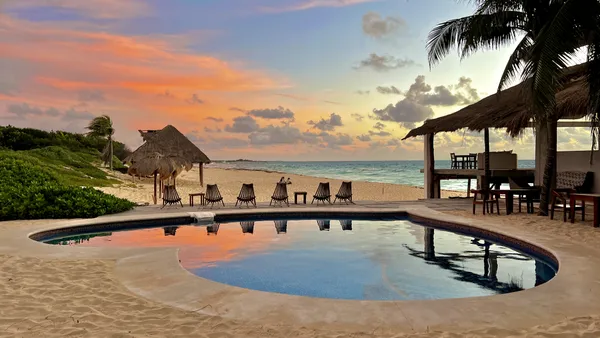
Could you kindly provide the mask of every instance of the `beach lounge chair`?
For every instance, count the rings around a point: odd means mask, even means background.
[[[212,234],[217,235],[220,225],[220,223],[214,223],[210,225],[209,225],[206,227],[207,231],[207,235],[211,235]]]
[[[355,203],[352,200],[352,182],[346,181],[342,182],[342,183],[338,192],[335,196],[334,203],[335,204],[338,199],[347,203],[349,202],[353,204]]]
[[[286,220],[276,220],[278,221],[274,221],[275,229],[276,227],[277,234],[279,234],[283,233],[283,234],[287,233],[287,225],[288,221]]]
[[[341,226],[343,231],[351,231],[352,229],[352,220],[340,220],[340,224]]]
[[[330,220],[317,220],[317,223],[319,227],[320,231],[330,231]]]
[[[211,184],[207,184],[206,192],[205,197],[205,203],[206,205],[210,204],[211,208],[215,205],[213,204],[220,202],[225,206],[224,202],[217,185],[216,184],[212,185]]]
[[[163,205],[161,209],[163,208],[167,205],[171,205],[179,203],[183,208],[183,205],[180,196],[179,196],[177,191],[174,185],[166,185],[165,184],[162,198],[163,200]]]
[[[238,206],[238,202],[240,207],[241,207],[243,203],[247,203],[246,204],[248,208],[250,203],[256,207],[256,197],[254,191],[253,184],[243,184],[238,197],[237,198],[236,205],[234,206]]]
[[[288,207],[289,205],[287,189],[287,183],[285,182],[279,182],[277,184],[271,199],[270,205],[274,204],[273,203],[277,204],[277,203],[282,206],[284,202]]]
[[[164,236],[174,236],[176,235],[176,231],[178,228],[177,226],[174,226],[170,227],[165,227],[163,228],[164,232]]]
[[[318,187],[317,192],[313,195],[313,199],[311,203],[312,205],[316,199],[318,204],[320,200],[321,202],[325,203],[325,201],[329,202],[329,204],[331,204],[330,197],[331,197],[330,188],[329,182],[325,183],[321,182]]]
[[[250,221],[248,222],[240,222],[240,223],[242,230],[243,233],[248,233],[253,234],[255,222],[254,221]]]

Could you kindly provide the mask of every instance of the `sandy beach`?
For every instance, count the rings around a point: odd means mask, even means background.
[[[226,204],[235,204],[238,194],[243,183],[253,183],[254,185],[257,202],[269,202],[276,184],[282,176],[291,179],[292,183],[288,188],[288,193],[293,203],[293,191],[307,191],[307,203],[311,202],[312,196],[315,192],[320,182],[329,182],[333,196],[337,192],[341,184],[342,180],[315,177],[283,173],[248,170],[209,168],[204,168],[204,184],[217,184]],[[353,195],[355,201],[392,201],[417,200],[425,197],[423,188],[403,185],[355,181],[353,185]],[[153,179],[147,178],[132,180],[131,176],[126,175],[115,172],[113,175],[124,182],[113,187],[103,187],[99,189],[107,193],[139,203],[152,202],[153,190]],[[185,204],[189,193],[205,192],[205,187],[200,187],[198,167],[180,174],[176,181],[177,189]],[[446,198],[452,196],[464,196],[465,192],[443,191],[442,196]]]
[[[191,337],[214,338],[245,337],[313,337],[329,338],[350,337],[440,337],[448,338],[471,337],[600,337],[600,314],[591,314],[587,317],[567,318],[552,325],[534,326],[524,330],[509,330],[494,326],[459,332],[448,331],[444,332],[433,331],[408,334],[395,332],[391,329],[349,333],[342,328],[324,330],[317,327],[277,325],[262,325],[206,315],[174,308],[147,300],[134,294],[119,282],[115,274],[115,260],[47,259],[5,255],[0,254],[0,297],[3,301],[0,310],[0,337]],[[499,229],[512,226],[525,227],[534,232],[543,231],[593,247],[600,239],[600,234],[589,222],[573,224],[532,215],[518,214],[498,216],[472,215],[468,210],[448,211],[452,215],[482,219]],[[206,169],[206,183],[218,183],[228,205],[234,202],[242,182],[251,182],[255,184],[258,201],[268,201],[274,185],[282,175],[278,173],[217,169]],[[414,200],[422,197],[423,189],[390,184],[354,182],[356,200]],[[150,202],[152,198],[152,179],[132,182],[126,175],[116,175],[125,182],[117,187],[101,188],[107,192],[139,202]],[[284,175],[293,181],[290,191],[303,190],[312,193],[320,181],[329,181],[336,192],[341,181],[294,175]],[[197,169],[180,175],[178,185],[181,195],[200,190]],[[0,223],[0,231],[20,225],[43,224],[45,220]],[[461,195],[455,192],[444,192],[445,196]]]

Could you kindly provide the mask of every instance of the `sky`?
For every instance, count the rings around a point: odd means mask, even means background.
[[[293,160],[423,160],[423,142],[421,138],[401,140],[411,128],[418,126],[425,120],[451,113],[496,91],[498,81],[511,49],[481,52],[461,61],[455,52],[433,67],[429,67],[426,48],[427,35],[438,23],[470,14],[473,10],[468,1],[445,0],[16,0],[0,0],[0,125],[81,132],[93,117],[105,114],[113,119],[117,138],[133,149],[143,143],[137,129],[160,129],[169,124],[179,129],[212,159]],[[482,134],[457,132],[436,135],[436,159],[448,159],[450,152],[463,153],[483,151]],[[502,130],[491,131],[491,150],[515,150],[521,159],[533,159],[534,137],[530,130],[517,140],[509,139]],[[581,128],[559,129],[559,150],[589,150],[591,145],[589,129]]]

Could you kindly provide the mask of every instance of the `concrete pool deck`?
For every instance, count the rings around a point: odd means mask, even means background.
[[[532,289],[510,294],[484,297],[422,301],[356,301],[312,298],[269,293],[228,286],[195,276],[183,269],[178,263],[176,248],[131,248],[67,247],[47,245],[29,239],[28,235],[39,231],[77,225],[145,219],[170,218],[180,215],[185,216],[192,211],[209,211],[196,208],[162,209],[153,206],[140,208],[124,214],[88,220],[33,222],[10,222],[10,226],[1,223],[0,254],[25,257],[79,260],[94,259],[116,260],[115,274],[119,281],[135,294],[155,302],[189,311],[261,324],[343,328],[349,331],[388,328],[398,332],[457,331],[494,326],[506,329],[518,329],[555,323],[566,318],[600,314],[600,272],[595,268],[600,262],[599,250],[556,234],[531,231],[517,224],[503,224],[500,231],[498,222],[508,222],[509,218],[474,219],[450,215],[443,212],[464,210],[470,206],[470,201],[458,200],[405,202],[364,202],[349,206],[295,206],[288,210],[325,211],[370,212],[374,213],[407,212],[411,215],[442,222],[449,222],[492,231],[521,239],[546,249],[558,258],[560,265],[559,274],[548,283]],[[212,210],[215,214],[248,212],[245,208],[241,210],[221,208]],[[286,212],[287,208],[270,208],[260,204],[259,211]]]

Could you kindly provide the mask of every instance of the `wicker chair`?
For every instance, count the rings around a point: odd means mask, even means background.
[[[321,182],[319,185],[317,190],[313,197],[311,204],[313,204],[316,199],[318,205],[319,201],[325,203],[326,200],[329,204],[331,204],[330,197],[331,197],[330,188],[329,182],[325,183]]]
[[[277,234],[279,234],[283,233],[283,234],[287,233],[287,227],[288,221],[286,220],[276,220],[278,221],[274,221],[275,229],[276,227]]]
[[[251,221],[247,222],[240,222],[241,227],[244,234],[247,233],[253,234],[255,222],[254,221]]]
[[[330,220],[317,220],[317,223],[319,227],[320,231],[330,231]]]
[[[255,208],[256,206],[256,197],[254,191],[253,184],[243,184],[236,202],[236,207],[237,207],[239,203],[240,208],[244,202],[248,208],[251,203]]]
[[[206,227],[207,231],[207,235],[212,235],[210,234],[217,235],[220,225],[220,223],[214,223],[210,225],[209,225]]]
[[[205,196],[206,206],[211,205],[211,209],[213,207],[215,203],[217,203],[221,202],[223,206],[225,206],[224,202],[217,185],[216,184],[212,185],[211,184],[207,184],[206,192]]]
[[[284,203],[289,207],[288,195],[287,190],[287,183],[285,182],[279,182],[277,184],[271,199],[270,205],[274,204],[272,203],[279,204],[281,207]]]
[[[337,200],[343,201],[347,203],[350,202],[351,204],[355,204],[352,200],[352,182],[346,181],[342,182],[342,183],[338,192],[335,196],[334,203],[335,204]]]
[[[341,226],[343,231],[351,231],[352,229],[352,220],[340,220],[340,224]]]
[[[162,199],[163,201],[163,205],[161,209],[165,207],[167,205],[173,205],[179,203],[183,208],[183,205],[181,201],[181,197],[179,196],[177,191],[174,185],[165,185],[164,187]]]

